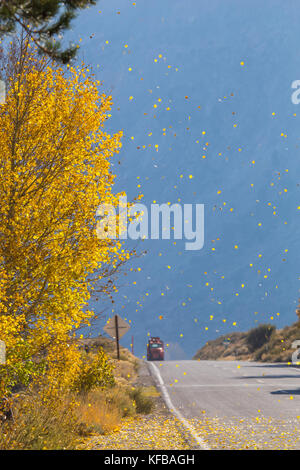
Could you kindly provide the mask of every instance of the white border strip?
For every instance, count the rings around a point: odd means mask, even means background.
[[[201,439],[196,431],[175,407],[172,402],[162,378],[159,370],[156,365],[152,362],[148,362],[152,369],[157,379],[163,395],[165,401],[170,411],[177,416],[182,423],[189,431],[192,436],[198,444],[201,450],[211,450],[209,446]]]

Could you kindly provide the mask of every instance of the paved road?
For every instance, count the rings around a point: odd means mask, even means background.
[[[286,365],[228,361],[167,361],[155,363],[171,400],[176,409],[204,435],[213,447],[250,448],[257,446],[261,448],[300,448],[300,369]],[[218,435],[214,441],[213,434]]]

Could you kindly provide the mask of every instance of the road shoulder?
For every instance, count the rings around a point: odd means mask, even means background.
[[[144,361],[140,361],[138,375],[135,381],[132,385],[135,387],[143,387],[154,402],[153,411],[149,414],[141,414],[135,417],[123,418],[120,429],[116,432],[104,435],[95,435],[90,438],[88,443],[87,448],[93,450],[190,450],[195,448],[192,443],[184,428],[177,418],[170,412],[163,399],[155,381],[149,370],[148,364]]]

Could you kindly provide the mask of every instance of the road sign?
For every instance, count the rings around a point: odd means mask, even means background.
[[[117,353],[117,358],[120,359],[119,346],[119,339],[130,329],[130,325],[123,320],[119,315],[114,315],[103,328],[105,332],[113,338],[116,339]]]
[[[120,339],[130,328],[130,325],[123,320],[119,315],[115,315],[114,317],[110,319],[103,329],[108,334],[113,338],[116,338],[116,319],[117,317],[118,331],[118,335]]]
[[[2,365],[6,363],[6,345],[4,341],[0,340],[0,365]]]

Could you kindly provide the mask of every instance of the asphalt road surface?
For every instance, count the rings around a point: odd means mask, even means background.
[[[151,363],[150,369],[174,407],[210,448],[249,448],[300,449],[300,370],[295,367],[282,364],[269,364],[249,362],[221,361],[167,361]]]

